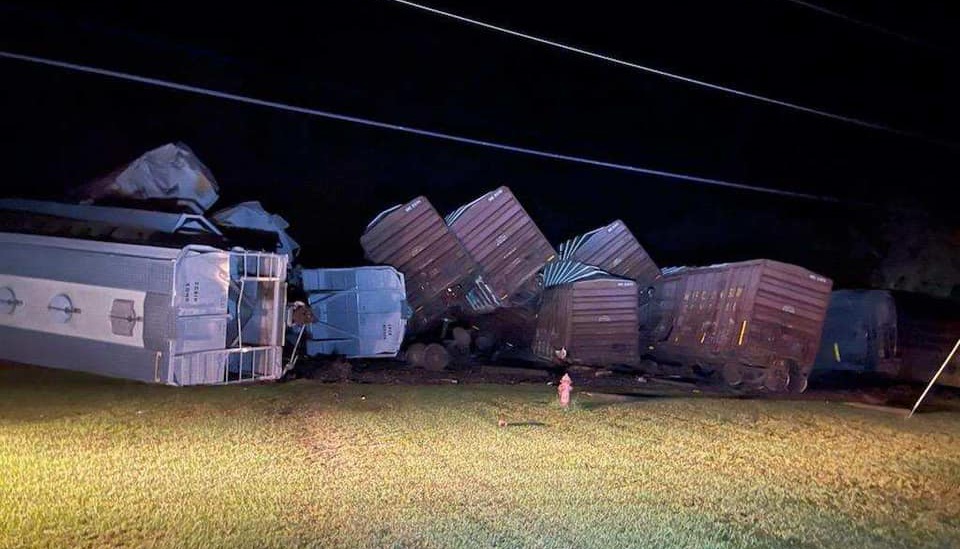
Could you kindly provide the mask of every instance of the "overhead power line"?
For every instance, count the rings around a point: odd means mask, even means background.
[[[882,26],[836,11],[827,8],[819,5],[801,0],[785,0],[794,4],[826,15],[831,16],[894,38],[917,45],[940,49],[940,47],[918,38],[892,30],[886,28]]]
[[[806,113],[867,128],[919,139],[953,148],[960,148],[960,143],[955,143],[930,137],[915,131],[898,129],[888,125],[828,111],[733,88],[647,66],[591,51],[488,23],[406,0],[388,0],[390,1],[473,25],[503,33],[582,55],[653,74],[670,79],[728,94]]]
[[[467,137],[315,109],[303,107],[185,84],[123,72],[0,50],[0,58],[49,66],[83,73],[92,74],[216,98],[285,111],[292,112],[433,138],[534,156],[690,182],[708,185],[803,199],[838,203],[843,202],[862,205],[866,203],[844,200],[830,196],[784,190],[723,180],[594,159]]]

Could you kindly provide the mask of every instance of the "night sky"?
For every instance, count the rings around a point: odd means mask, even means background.
[[[311,11],[275,4],[202,10],[170,3],[96,11],[79,7],[56,9],[25,2],[0,2],[0,47],[5,50],[124,71],[345,114],[533,148],[768,187],[823,194],[878,206],[821,203],[739,191],[530,157],[294,114],[1,59],[4,142],[1,158],[9,194],[53,198],[165,142],[185,141],[212,170],[222,188],[218,207],[253,199],[290,220],[308,266],[335,266],[362,263],[359,234],[377,211],[425,193],[442,214],[501,184],[510,186],[553,243],[622,217],[660,265],[696,264],[764,257],[800,263],[837,280],[839,286],[863,285],[887,237],[876,227],[900,215],[956,229],[954,195],[960,136],[957,16],[940,2],[823,3],[829,7],[907,36],[899,37],[817,12],[787,0],[641,2],[642,10],[628,10],[614,3],[494,2],[459,4],[431,0],[429,5],[662,69],[923,134],[927,140],[877,131],[699,88],[474,27],[384,0],[315,3]]]

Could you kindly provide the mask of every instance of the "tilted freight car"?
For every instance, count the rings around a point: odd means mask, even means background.
[[[312,356],[323,355],[336,355],[348,358],[371,358],[396,357],[404,338],[406,322],[411,312],[405,300],[404,275],[388,265],[350,268],[303,269],[296,280],[306,295],[306,301],[312,312],[312,322],[301,328],[295,326],[290,330],[289,339],[304,339],[305,354]]]
[[[893,292],[894,298],[897,308],[897,344],[901,365],[900,378],[925,383],[929,382],[960,337],[960,305],[955,301],[904,292]],[[937,380],[939,384],[960,387],[960,356],[955,355]]]
[[[282,255],[191,245],[175,248],[25,234],[0,233],[0,350],[2,359],[136,380],[174,385],[215,384],[278,378],[283,372],[284,319],[287,258]]]
[[[533,344],[533,352],[541,358],[549,361],[601,367],[636,364],[639,358],[638,339],[638,286],[634,280],[614,276],[595,267],[572,261],[558,261],[547,266],[543,273],[544,294],[538,316]]]
[[[815,370],[872,372],[907,381],[929,382],[960,336],[960,305],[954,302],[906,292],[892,292],[884,290],[843,290],[833,292],[824,327],[821,346],[815,365]],[[960,357],[954,357],[937,380],[939,384],[960,387]]]
[[[485,290],[480,274],[480,268],[427,199],[422,196],[383,211],[372,220],[361,237],[361,244],[368,259],[376,263],[390,265],[405,275],[407,301],[414,310],[408,326],[415,335],[435,328],[449,309],[458,308],[484,310],[484,303],[490,301],[489,292]]]
[[[706,376],[719,372],[726,383],[776,391],[804,391],[819,347],[823,322],[830,299],[831,280],[798,266],[762,259],[702,267],[664,269],[662,278],[655,284],[653,298],[643,306],[645,319],[641,332],[644,352],[658,362],[691,365]]]
[[[546,263],[556,258],[556,252],[510,190],[505,185],[482,196],[450,213],[444,220],[481,268],[484,282],[492,291],[493,306],[525,306],[538,296],[540,290],[536,276]]]
[[[894,376],[898,375],[901,367],[897,343],[897,309],[891,292],[879,290],[838,290],[832,292],[823,328],[820,348],[813,369],[821,371],[844,371],[873,372]]]
[[[623,221],[617,220],[607,225],[580,235],[562,243],[559,248],[559,258],[571,260],[596,266],[611,274],[635,280],[643,290],[651,286],[661,274],[660,270]]]

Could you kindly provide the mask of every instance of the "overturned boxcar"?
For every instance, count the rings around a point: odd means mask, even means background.
[[[481,268],[484,286],[492,291],[479,298],[492,300],[484,304],[489,308],[504,306],[526,306],[540,294],[536,275],[546,264],[556,258],[556,252],[508,187],[502,186],[457,209],[444,218],[447,224]]]
[[[298,279],[312,313],[312,322],[302,327],[303,333],[296,327],[291,328],[290,339],[303,339],[305,354],[312,356],[324,355],[351,358],[371,358],[396,357],[404,338],[406,322],[412,311],[405,301],[404,275],[388,265],[374,267],[303,269],[299,274]]]
[[[622,220],[616,220],[609,224],[573,238],[561,244],[559,248],[559,258],[571,260],[595,266],[611,274],[635,280],[644,289],[650,287],[661,274],[658,267]]]
[[[0,358],[50,367],[84,371],[107,376],[174,385],[216,384],[275,379],[282,374],[287,258],[282,255],[190,245],[175,248],[25,234],[0,233],[0,255],[4,260],[0,269]]]
[[[436,327],[447,311],[453,308],[484,309],[484,303],[490,301],[480,276],[480,268],[427,199],[421,196],[383,211],[372,220],[361,237],[361,244],[369,261],[393,266],[405,276],[407,301],[413,309],[413,315],[408,324],[411,333],[420,333]]]
[[[634,280],[614,276],[595,267],[572,261],[558,261],[547,266],[543,273],[544,291],[533,342],[533,351],[540,358],[561,364],[578,364],[601,367],[636,364],[639,358],[638,339],[638,286]]]
[[[770,260],[762,259],[702,267],[665,268],[649,302],[643,305],[644,326],[641,331],[644,352],[658,362],[691,366],[704,376],[719,373],[727,384],[778,391],[804,391],[820,344],[822,326],[829,302],[832,281],[801,267]]]

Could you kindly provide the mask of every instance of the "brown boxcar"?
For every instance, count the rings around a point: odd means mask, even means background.
[[[361,244],[368,259],[376,263],[391,265],[403,273],[405,277],[407,299],[414,311],[414,315],[407,327],[414,333],[432,327],[450,307],[465,306],[467,292],[476,291],[479,267],[427,199],[421,195],[407,203],[395,206],[378,214],[367,227],[361,238]]]
[[[633,279],[643,288],[649,287],[661,274],[658,267],[622,220],[617,220],[607,225],[573,238],[561,244],[559,248],[559,258],[572,260],[599,267],[611,274]]]
[[[599,269],[574,262],[562,261],[551,264],[544,270],[545,286],[542,303],[539,311],[533,345],[534,353],[544,359],[559,362],[594,366],[635,365],[639,359],[638,337],[638,287],[636,281],[611,275]]]
[[[705,373],[720,372],[724,380],[731,385],[743,384],[775,391],[803,391],[819,347],[823,322],[830,299],[832,280],[795,265],[762,259],[703,267],[664,269],[662,277],[655,286],[653,298],[643,308],[650,315],[643,330],[644,352],[659,362],[692,365]]]
[[[545,264],[556,257],[556,252],[507,186],[500,187],[459,208],[446,217],[446,222],[461,241],[466,249],[481,267],[484,281],[492,290],[496,305],[514,305],[525,304],[539,292],[535,277]]]
[[[947,357],[960,336],[960,305],[953,301],[897,291],[894,295],[897,308],[897,318],[898,352],[902,367],[900,373],[901,378],[927,384]],[[960,351],[951,360],[938,379],[938,384],[960,387]]]

